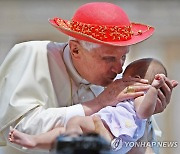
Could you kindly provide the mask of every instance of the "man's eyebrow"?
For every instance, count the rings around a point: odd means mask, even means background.
[[[106,54],[108,55],[102,55],[102,57],[117,57],[114,55],[110,55]]]

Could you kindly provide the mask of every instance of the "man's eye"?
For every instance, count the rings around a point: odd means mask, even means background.
[[[108,62],[112,62],[116,60],[115,59],[114,57],[103,57],[102,59]]]
[[[126,57],[126,55],[124,55],[120,58],[124,61],[125,61]]]

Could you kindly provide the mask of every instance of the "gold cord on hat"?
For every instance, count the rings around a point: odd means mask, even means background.
[[[61,26],[70,31],[78,33],[82,35],[84,35],[92,37],[95,39],[108,42],[108,41],[112,42],[119,41],[125,41],[129,40],[134,36],[142,35],[144,33],[150,30],[151,26],[145,25],[146,27],[144,30],[140,29],[135,30],[134,28],[132,31],[132,25],[138,24],[139,26],[139,23],[131,23],[130,25],[116,26],[108,25],[104,25],[88,24],[76,21],[64,21],[64,20],[59,18],[55,18],[54,20],[59,27]]]
[[[132,25],[126,26],[120,26],[104,25],[88,24],[76,21],[72,21],[65,23],[64,20],[58,18],[56,21],[56,23],[60,26],[64,26],[64,27],[69,29],[69,30],[73,31],[90,36],[96,39],[106,41],[119,41],[119,40],[123,41],[130,40],[132,35],[131,26]]]

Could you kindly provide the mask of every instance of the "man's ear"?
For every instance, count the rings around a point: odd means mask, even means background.
[[[80,52],[80,47],[81,47],[79,43],[80,42],[78,42],[75,40],[70,40],[69,42],[70,52],[72,57],[75,58],[79,58],[80,54],[80,53],[79,50]]]

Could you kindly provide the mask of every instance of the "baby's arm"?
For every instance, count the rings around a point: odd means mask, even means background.
[[[162,86],[165,81],[165,75],[163,74],[157,74],[154,79],[151,85],[151,86],[145,95],[137,98],[135,100],[135,109],[139,118],[145,119],[150,117],[154,112],[155,109],[158,96],[158,91],[161,86]]]

